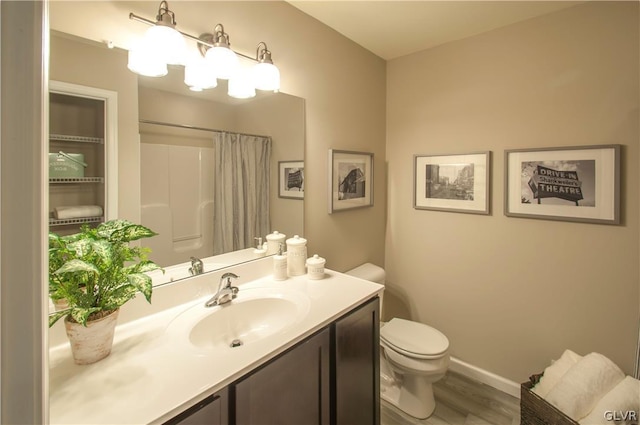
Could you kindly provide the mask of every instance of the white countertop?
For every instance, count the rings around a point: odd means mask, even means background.
[[[384,288],[380,285],[332,271],[327,269],[325,280],[311,280],[305,275],[274,283],[270,275],[244,283],[241,278],[236,284],[240,289],[238,300],[250,288],[273,287],[302,294],[309,300],[308,313],[298,322],[279,332],[262,339],[231,349],[209,351],[192,347],[185,336],[176,331],[176,318],[191,307],[203,304],[213,293],[202,294],[186,302],[117,326],[112,352],[108,357],[92,365],[80,366],[74,364],[68,342],[50,348],[50,385],[49,396],[51,424],[151,424],[162,423],[211,394],[223,388],[245,374],[333,321],[364,301],[377,295]],[[206,285],[211,286],[214,279],[220,279],[217,273],[204,278],[211,279]],[[163,289],[154,289],[154,297]]]

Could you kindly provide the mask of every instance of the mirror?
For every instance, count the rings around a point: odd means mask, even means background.
[[[104,44],[63,33],[58,27],[51,35],[50,79],[118,91],[118,135],[119,215],[140,216],[140,222],[161,234],[143,242],[152,249],[149,257],[167,269],[165,276],[154,276],[154,285],[189,277],[190,257],[202,258],[205,272],[254,259],[255,245],[213,257],[211,202],[212,181],[216,178],[212,160],[214,130],[269,136],[271,141],[268,206],[258,207],[270,213],[270,231],[276,230],[289,236],[303,233],[303,199],[281,196],[279,171],[281,162],[302,161],[304,157],[304,99],[282,93],[259,93],[255,98],[242,101],[226,96],[226,82],[219,82],[219,87],[202,92],[191,92],[183,82],[182,68],[172,68],[167,76],[159,78],[138,77],[126,68],[127,52],[117,48],[109,48]],[[129,120],[136,114],[143,123]],[[256,235],[264,239],[266,234]]]

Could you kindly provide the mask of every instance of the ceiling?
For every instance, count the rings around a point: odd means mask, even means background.
[[[375,1],[291,0],[290,4],[335,30],[385,60],[389,60],[453,41],[475,35],[582,3],[582,1],[486,1],[481,0],[463,1],[454,0],[442,1],[425,0],[403,1]]]

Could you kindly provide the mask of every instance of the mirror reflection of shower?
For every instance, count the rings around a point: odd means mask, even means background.
[[[205,258],[255,247],[254,238],[267,236],[273,229],[285,234],[302,234],[303,203],[281,198],[278,194],[278,161],[302,157],[303,147],[301,140],[303,130],[304,108],[302,99],[281,93],[255,98],[248,102],[223,103],[210,99],[199,99],[153,87],[139,86],[139,125],[141,169],[141,222],[160,233],[152,242],[150,258],[165,267],[185,263],[190,257]],[[214,141],[225,146],[234,141],[224,142],[223,134],[250,140],[270,138],[271,149],[250,151],[243,149],[227,153],[225,159],[219,160],[215,157]],[[254,191],[260,184],[266,188],[248,202],[234,196],[241,194],[238,188],[251,187]],[[236,174],[229,169],[241,156],[245,156],[243,167]],[[236,220],[247,222],[246,229],[225,230]],[[235,176],[244,176],[254,182],[239,181]],[[252,143],[238,143],[246,148]],[[173,105],[169,111],[163,105]]]
[[[261,237],[269,233],[269,207],[271,138],[267,136],[234,133],[180,124],[141,120],[145,127],[141,134],[141,162],[142,222],[160,233],[150,244],[152,259],[165,266],[178,263],[189,257],[202,258],[251,247],[255,237]],[[166,128],[183,130],[181,135],[171,136]]]

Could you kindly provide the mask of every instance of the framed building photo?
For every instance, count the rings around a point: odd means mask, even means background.
[[[479,214],[489,214],[490,163],[491,157],[490,152],[444,155],[414,155],[414,209],[420,209]]]
[[[609,224],[620,224],[620,145],[592,146],[507,150],[505,154],[505,216]]]
[[[329,213],[363,207],[368,207],[373,205],[373,153],[346,151],[329,149]]]
[[[279,172],[278,176],[279,191],[278,193],[280,198],[300,199],[304,198],[304,161],[279,161]]]

